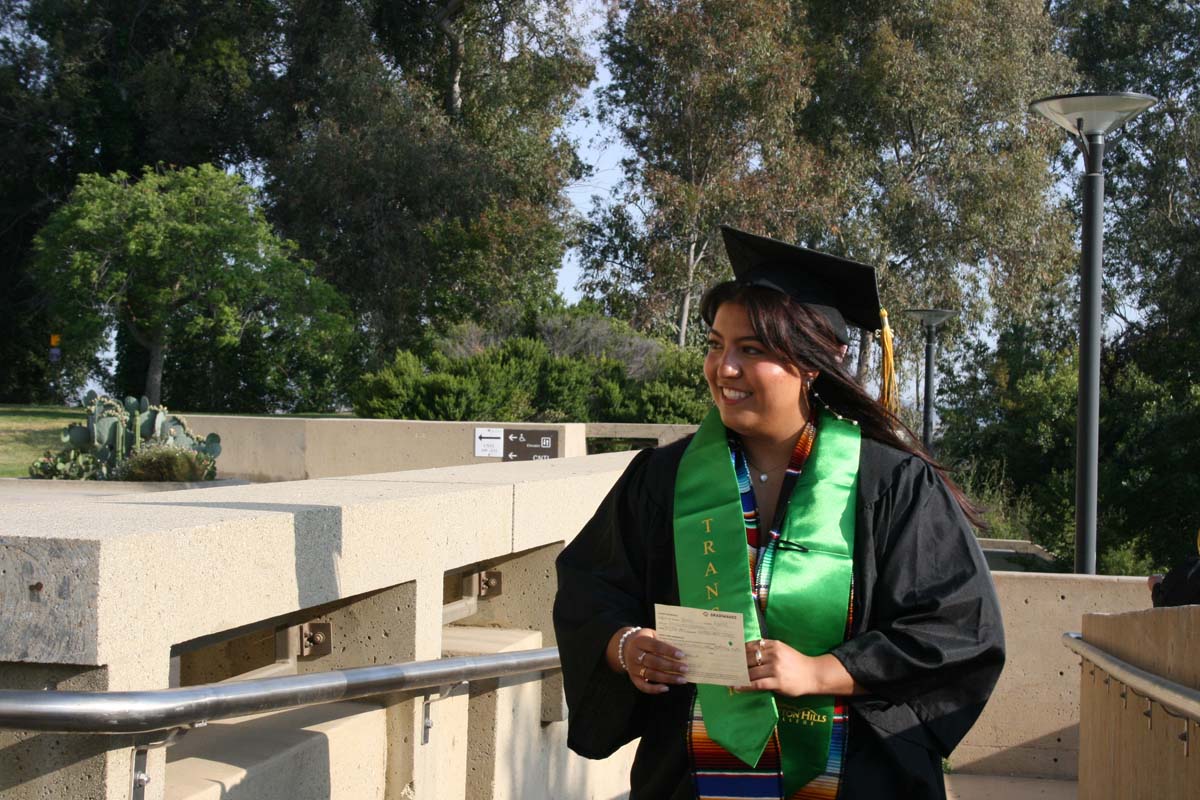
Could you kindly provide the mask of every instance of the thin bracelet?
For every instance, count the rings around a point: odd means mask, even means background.
[[[618,642],[618,661],[622,671],[629,673],[624,654],[624,647],[628,639],[643,628],[640,626],[635,626],[628,629],[620,638]]]

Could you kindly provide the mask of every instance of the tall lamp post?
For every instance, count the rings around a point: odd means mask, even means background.
[[[925,356],[925,381],[922,432],[923,446],[927,452],[931,452],[933,421],[933,399],[934,395],[933,380],[934,365],[936,358],[936,328],[953,315],[954,311],[943,309],[907,309],[904,313],[917,317],[924,327],[926,333]]]
[[[1107,134],[1120,127],[1157,102],[1153,96],[1137,93],[1094,94],[1082,93],[1042,98],[1030,104],[1030,110],[1039,113],[1078,138],[1084,161],[1082,249],[1080,267],[1081,281],[1079,376],[1077,426],[1076,497],[1076,539],[1075,572],[1095,575],[1099,441],[1099,399],[1104,178],[1103,159]]]

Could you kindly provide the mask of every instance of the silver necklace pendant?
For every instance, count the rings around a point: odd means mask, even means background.
[[[769,477],[768,474],[764,472],[759,474],[759,479],[760,483],[766,483]]]

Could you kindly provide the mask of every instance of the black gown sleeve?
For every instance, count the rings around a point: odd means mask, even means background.
[[[663,511],[651,462],[654,450],[643,451],[636,456],[587,524],[557,558],[558,588],[553,613],[569,711],[568,746],[582,756],[602,759],[643,733],[646,696],[636,690],[627,676],[613,672],[605,661],[605,648],[615,632],[624,626],[653,626],[653,601],[650,595],[648,562],[652,533],[663,524]]]
[[[1004,636],[999,606],[989,571],[971,527],[950,491],[934,470],[923,460],[876,445],[870,454],[864,447],[864,460],[873,459],[878,467],[877,495],[869,487],[858,511],[856,559],[860,562],[862,594],[855,606],[856,618],[852,637],[832,651],[868,695],[851,699],[852,708],[884,739],[896,736],[946,757],[967,733],[983,709],[1004,664]]]

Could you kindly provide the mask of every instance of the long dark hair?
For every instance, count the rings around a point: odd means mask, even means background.
[[[970,522],[982,531],[988,528],[981,511],[951,479],[944,468],[921,447],[919,440],[903,422],[868,394],[849,372],[840,342],[827,318],[822,314],[774,289],[728,281],[716,285],[707,291],[701,301],[701,315],[710,328],[721,305],[732,302],[744,308],[757,337],[767,349],[782,360],[803,371],[815,371],[819,373],[811,388],[815,400],[836,414],[858,422],[864,436],[923,459],[937,472]]]

